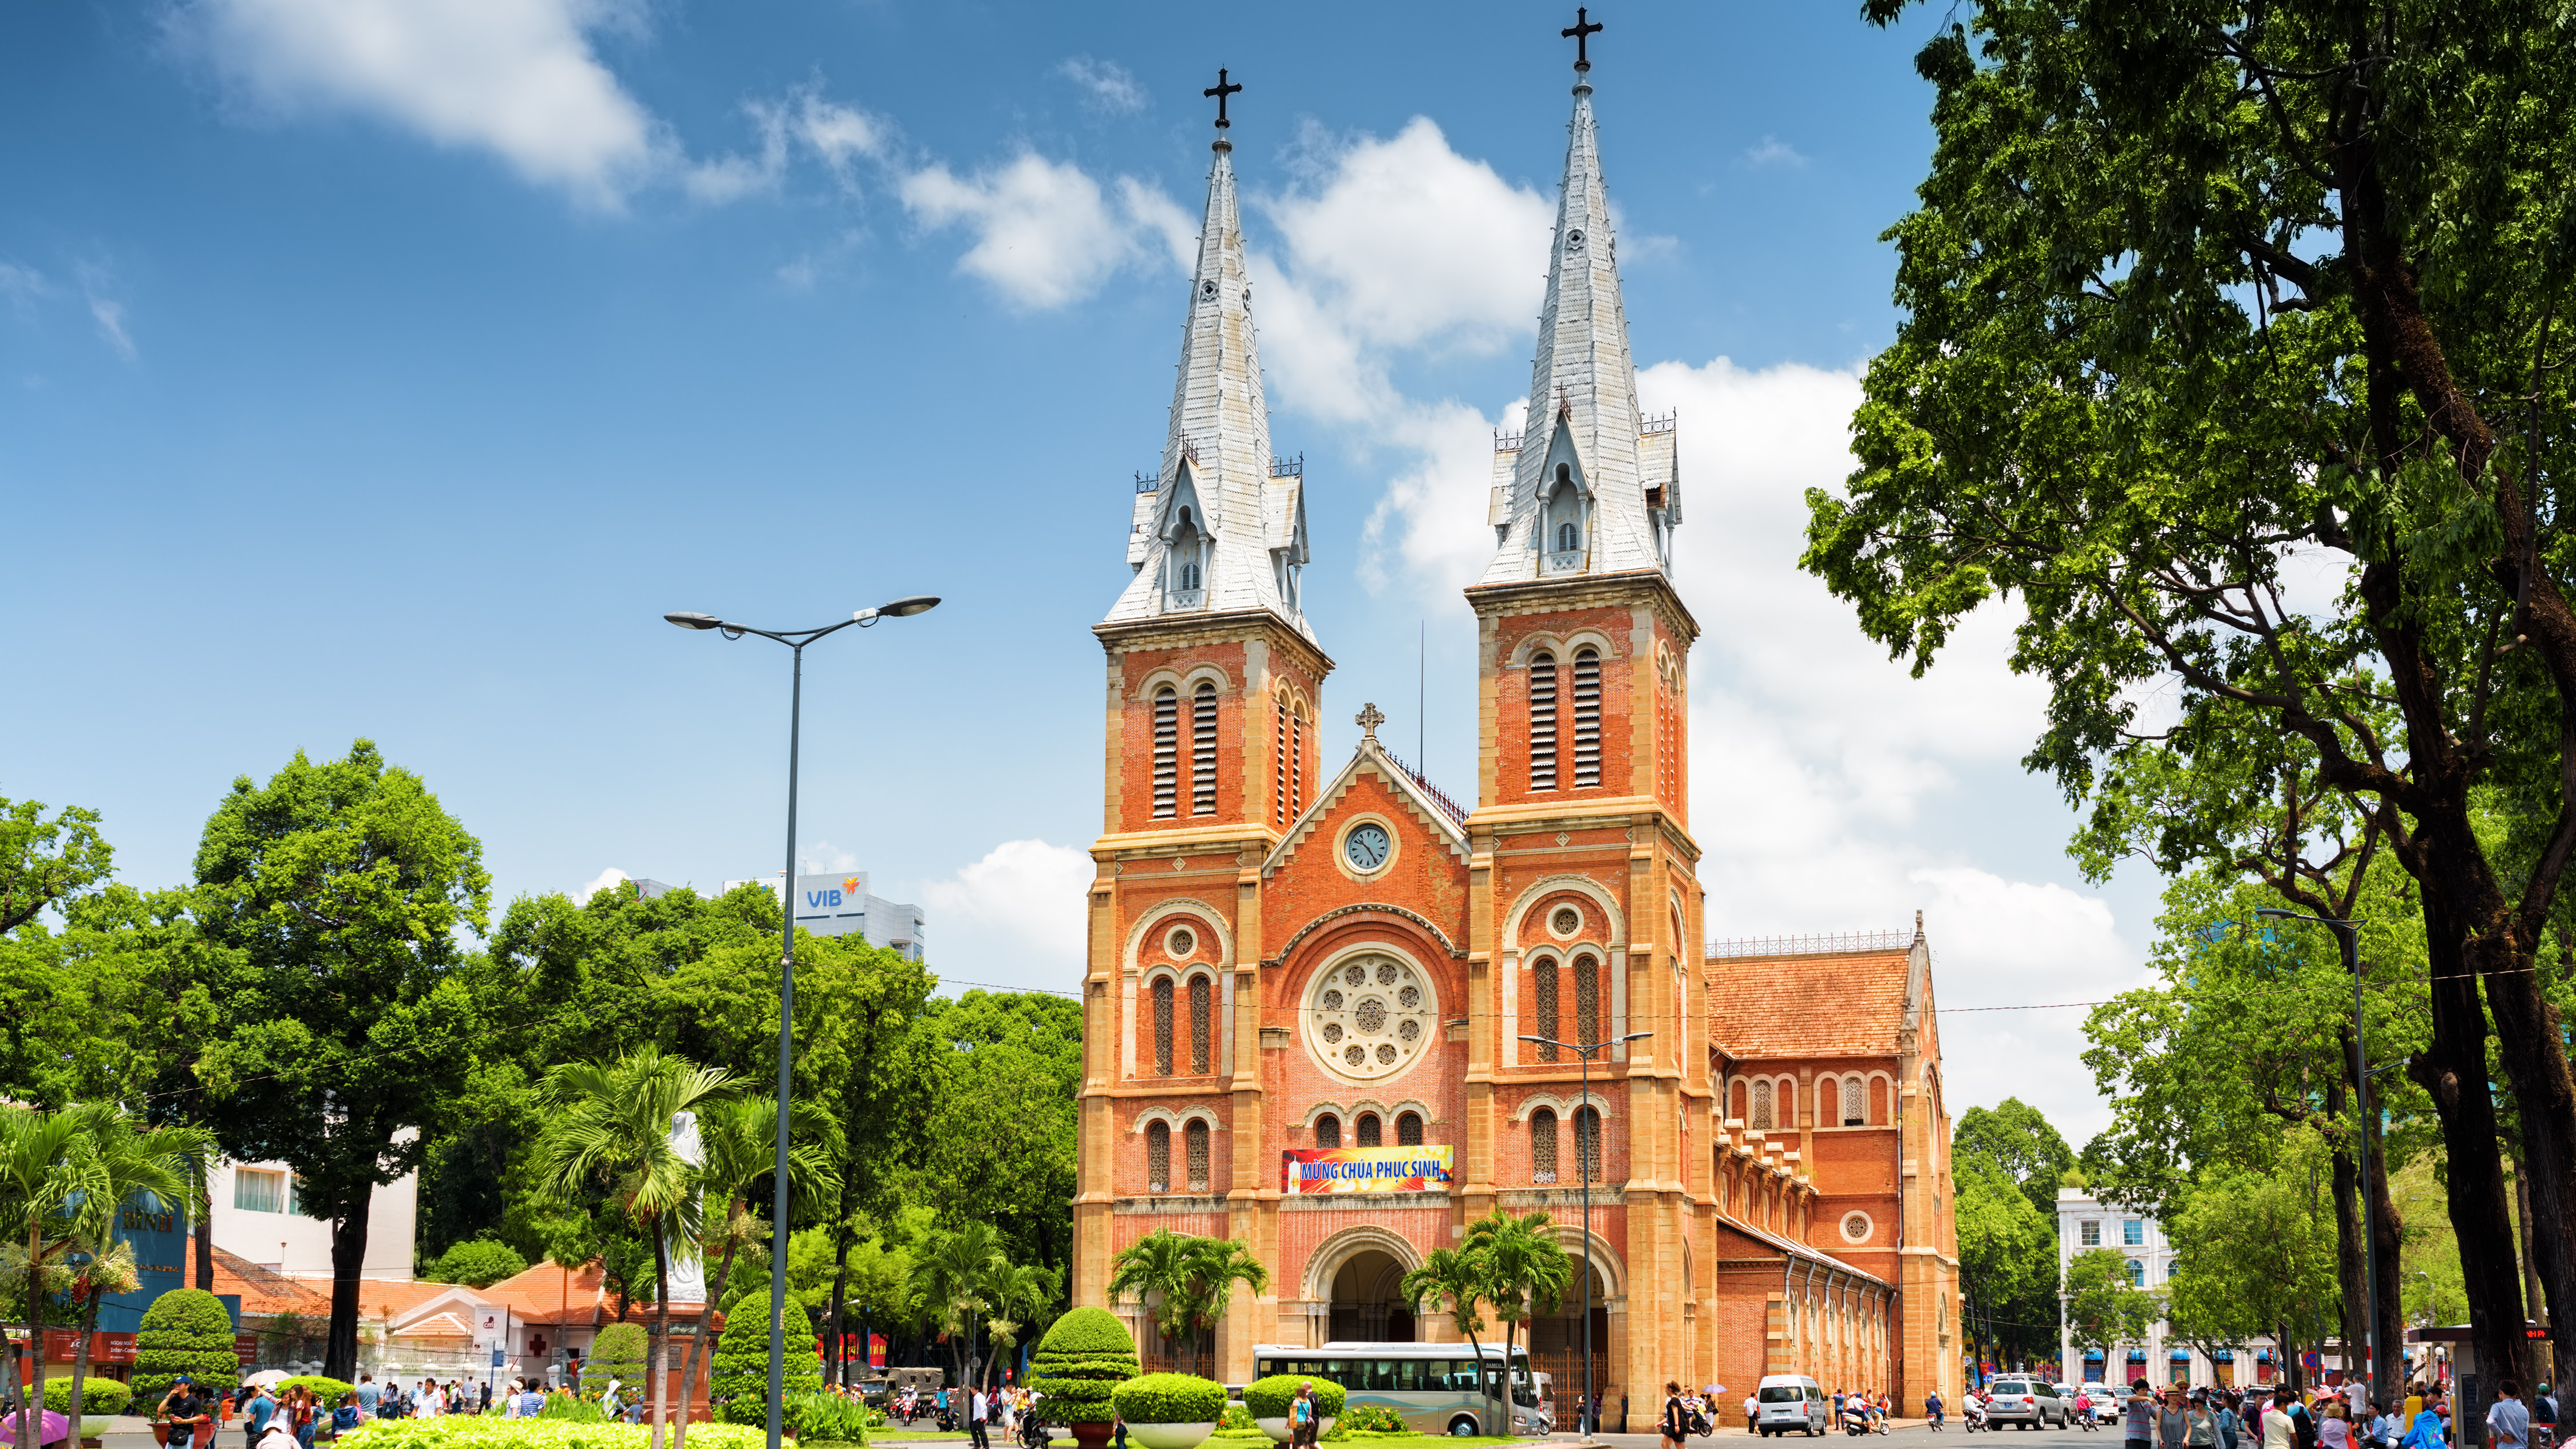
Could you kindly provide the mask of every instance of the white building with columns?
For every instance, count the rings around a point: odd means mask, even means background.
[[[2278,1382],[2282,1374],[2272,1339],[2263,1338],[2213,1354],[2171,1338],[2165,1320],[2153,1321],[2144,1340],[2112,1346],[2106,1359],[2075,1345],[2061,1296],[2060,1366],[2066,1382],[2124,1385],[2142,1377],[2154,1385],[2231,1386]],[[2173,1274],[2178,1255],[2151,1214],[2105,1204],[2083,1190],[2062,1187],[2057,1195],[2058,1253],[2061,1283],[2076,1255],[2104,1248],[2121,1254],[2132,1285],[2162,1295]]]

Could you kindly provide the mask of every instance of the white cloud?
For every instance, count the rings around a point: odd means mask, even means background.
[[[1757,168],[1803,169],[1808,163],[1808,158],[1789,144],[1766,134],[1759,142],[1742,153],[1745,164]]]
[[[127,363],[135,362],[139,353],[127,328],[125,305],[109,294],[113,278],[106,267],[84,262],[77,269],[87,307],[100,337]]]
[[[1035,839],[1007,841],[951,877],[917,887],[927,914],[928,960],[943,979],[959,983],[984,982],[1007,987],[1077,991],[1085,959],[1087,900],[1095,869],[1088,852]]]
[[[1112,62],[1097,61],[1087,55],[1066,59],[1058,68],[1058,72],[1084,90],[1086,102],[1100,109],[1116,113],[1135,113],[1146,105],[1146,94],[1128,71]]]
[[[605,0],[208,0],[179,14],[175,32],[183,43],[202,52],[247,98],[282,114],[332,108],[379,116],[448,146],[489,150],[531,181],[560,188],[586,204],[613,208],[632,183],[654,165],[659,145],[651,118],[593,53],[589,33],[616,23],[634,23],[633,13]]]
[[[633,878],[628,873],[611,865],[577,889],[572,898],[576,904],[585,903],[599,890],[623,884]]]
[[[682,177],[686,188],[696,199],[719,204],[775,190],[785,175],[792,143],[809,151],[833,173],[845,190],[856,190],[855,165],[861,159],[883,158],[889,143],[889,128],[876,118],[854,108],[824,100],[816,89],[802,88],[780,102],[747,102],[745,109],[758,126],[762,143],[754,155],[733,154],[689,166]]]
[[[1079,166],[1024,151],[1006,164],[961,178],[942,162],[902,179],[897,192],[909,211],[931,230],[963,225],[975,235],[974,245],[959,259],[958,270],[981,278],[1018,307],[1043,310],[1082,300],[1122,266],[1151,263],[1158,248],[1147,244],[1150,237],[1172,251],[1174,217],[1189,225],[1174,203],[1149,185],[1122,176],[1115,183],[1116,199]]]
[[[40,271],[17,263],[0,262],[0,297],[4,297],[23,315],[31,314],[35,302],[52,294],[51,285]]]

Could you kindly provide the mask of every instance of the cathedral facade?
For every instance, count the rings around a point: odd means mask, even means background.
[[[1498,441],[1488,512],[1496,552],[1466,599],[1478,623],[1478,766],[1473,808],[1448,797],[1378,740],[1372,705],[1353,755],[1327,763],[1318,744],[1330,661],[1299,600],[1307,549],[1302,469],[1272,454],[1226,123],[1220,119],[1169,431],[1157,475],[1136,485],[1128,550],[1133,580],[1095,631],[1106,653],[1104,817],[1090,902],[1073,1301],[1113,1307],[1152,1345],[1143,1305],[1106,1299],[1116,1254],[1155,1230],[1242,1240],[1269,1270],[1265,1292],[1238,1286],[1212,1337],[1216,1377],[1247,1381],[1255,1345],[1458,1338],[1438,1305],[1404,1302],[1400,1278],[1486,1213],[1544,1210],[1589,1277],[1595,1391],[1649,1426],[1667,1378],[1746,1391],[1762,1372],[1812,1372],[1827,1384],[1911,1398],[1957,1390],[1956,1257],[1947,1222],[1948,1117],[1939,1104],[1928,948],[1921,937],[1711,955],[1688,807],[1687,666],[1700,627],[1673,575],[1672,536],[1684,517],[1673,420],[1639,410],[1586,65],[1580,64],[1525,433]],[[1525,1333],[1563,1400],[1580,1380],[1584,1287]]]

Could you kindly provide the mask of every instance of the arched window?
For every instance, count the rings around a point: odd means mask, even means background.
[[[1397,1146],[1421,1146],[1423,1141],[1423,1124],[1419,1115],[1410,1111],[1399,1114],[1396,1120]]]
[[[1355,1120],[1355,1146],[1365,1148],[1382,1146],[1380,1119],[1373,1113],[1363,1113]]]
[[[1202,682],[1194,691],[1192,760],[1193,814],[1210,815],[1217,813],[1217,695],[1213,683]]]
[[[1534,1023],[1537,1035],[1548,1039],[1536,1044],[1537,1060],[1544,1062],[1558,1061],[1558,1049],[1553,1043],[1560,1039],[1559,968],[1553,957],[1542,957],[1533,966]]]
[[[1601,782],[1600,695],[1600,667],[1598,650],[1587,646],[1576,651],[1573,666],[1574,688],[1574,788],[1598,787]]]
[[[1573,966],[1575,997],[1575,1028],[1578,1046],[1589,1047],[1602,1040],[1599,1007],[1599,967],[1597,959],[1587,954],[1576,957]]]
[[[1177,763],[1177,691],[1166,685],[1155,693],[1153,705],[1153,813],[1156,818],[1170,818],[1176,816]]]
[[[1558,523],[1556,549],[1560,552],[1574,552],[1579,546],[1579,528],[1571,519]]]
[[[1840,1108],[1842,1126],[1865,1126],[1865,1090],[1861,1078],[1855,1074],[1843,1078]]]
[[[1597,1109],[1579,1106],[1574,1115],[1574,1133],[1579,1172],[1583,1180],[1596,1181],[1601,1179],[1602,1168],[1600,1134],[1600,1118]]]
[[[1212,1008],[1213,983],[1206,975],[1193,976],[1189,983],[1189,996],[1192,1072],[1198,1076],[1211,1072]]]
[[[1153,1004],[1153,1038],[1156,1074],[1162,1076],[1174,1075],[1174,981],[1169,975],[1156,980],[1152,988]]]
[[[1768,1131],[1774,1129],[1773,1084],[1766,1080],[1752,1084],[1752,1108],[1751,1129]]]
[[[1341,1145],[1341,1125],[1338,1118],[1329,1113],[1317,1119],[1315,1126],[1315,1140],[1317,1148],[1338,1149]]]
[[[2128,1278],[2132,1287],[2143,1288],[2146,1284],[2146,1276],[2144,1266],[2137,1260],[2128,1260],[2125,1265]]]
[[[1532,656],[1528,670],[1530,774],[1530,788],[1534,791],[1556,789],[1557,746],[1556,733],[1557,674],[1555,657],[1542,650]]]
[[[1886,1125],[1888,1120],[1887,1107],[1888,1085],[1884,1080],[1874,1079],[1870,1084],[1869,1103],[1869,1123],[1875,1126]]]
[[[1818,1087],[1819,1125],[1831,1125],[1837,1108],[1838,1089],[1836,1079],[1827,1077],[1820,1080]]]
[[[1750,1118],[1748,1084],[1738,1080],[1732,1088],[1732,1119],[1750,1124]]]
[[[1187,1124],[1184,1135],[1188,1189],[1193,1192],[1206,1192],[1210,1190],[1210,1129],[1205,1120],[1193,1120]]]
[[[1567,464],[1559,463],[1544,490],[1548,498],[1546,523],[1548,539],[1557,558],[1550,560],[1551,566],[1564,567],[1573,561],[1565,555],[1578,554],[1582,545],[1581,517],[1583,508],[1582,492],[1574,482]]]
[[[1533,1112],[1530,1119],[1530,1147],[1532,1167],[1532,1182],[1541,1186],[1558,1182],[1559,1124],[1555,1111],[1542,1106]]]
[[[1187,506],[1179,509],[1178,522],[1171,545],[1175,566],[1172,576],[1174,590],[1184,593],[1198,591],[1202,586],[1200,559],[1203,551],[1202,536]]]
[[[1146,1137],[1148,1190],[1157,1193],[1168,1191],[1170,1178],[1170,1130],[1168,1124],[1158,1120],[1147,1125]]]

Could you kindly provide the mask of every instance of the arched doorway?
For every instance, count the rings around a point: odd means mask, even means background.
[[[1399,1286],[1406,1268],[1389,1253],[1371,1247],[1351,1255],[1334,1273],[1329,1301],[1328,1336],[1331,1341],[1382,1342],[1412,1342],[1417,1336],[1411,1305],[1404,1301]]]
[[[1551,1375],[1559,1422],[1572,1425],[1575,1393],[1582,1380],[1584,1353],[1583,1322],[1584,1284],[1580,1278],[1569,1280],[1568,1291],[1553,1313],[1533,1316],[1527,1326],[1532,1370]],[[1608,1319],[1608,1286],[1597,1266],[1588,1266],[1591,1296],[1593,1393],[1600,1393],[1611,1379]],[[1604,1412],[1616,1414],[1615,1403]]]

